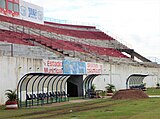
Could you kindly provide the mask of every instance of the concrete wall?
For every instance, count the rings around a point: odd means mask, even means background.
[[[135,65],[124,63],[115,64],[111,64],[107,62],[103,64],[103,74],[105,75],[98,76],[94,79],[93,83],[95,84],[96,88],[96,90],[105,90],[106,85],[109,83],[111,83],[115,85],[117,90],[126,88],[126,80],[131,74],[136,73],[150,74],[150,76],[146,77],[144,81],[147,85],[147,87],[151,87],[156,86],[156,83],[159,82],[160,76],[160,68],[148,67],[140,65]],[[21,77],[27,73],[32,72],[43,72],[42,69],[42,61],[41,59],[37,59],[20,57],[0,56],[0,104],[4,104],[6,100],[5,94],[5,90],[10,89],[16,89],[18,81]],[[82,77],[79,77],[81,78],[74,76],[70,81],[77,85],[78,82],[82,80]],[[79,86],[79,95],[81,95],[80,91],[82,90]]]
[[[17,56],[30,58],[43,59],[47,58],[52,59],[56,58],[57,57],[58,57],[55,53],[51,52],[48,50],[44,48],[42,48],[38,46],[30,46],[24,45],[14,44],[2,42],[0,42],[0,56],[15,56],[13,57]]]
[[[42,60],[29,58],[17,57],[13,57],[1,56],[0,59],[0,104],[4,104],[4,103],[6,100],[6,98],[4,94],[5,94],[5,90],[10,89],[16,89],[18,81],[21,77],[27,73],[32,72],[42,72]]]
[[[131,65],[126,63],[127,64],[111,64],[107,63],[109,64],[104,64],[104,66],[103,73],[107,75],[105,75],[99,76],[94,79],[93,84],[95,84],[97,90],[104,90],[108,83],[114,84],[117,90],[121,89],[125,89],[126,87],[126,79],[132,74],[149,74],[149,76],[148,76],[144,79],[144,83],[146,83],[146,86],[149,87],[155,87],[157,82],[159,82],[160,76],[160,68],[148,67],[139,65],[135,66]]]

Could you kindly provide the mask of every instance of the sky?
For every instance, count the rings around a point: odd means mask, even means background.
[[[43,7],[44,9],[44,16],[46,17],[50,17],[56,19],[66,20],[71,21],[77,21],[77,23],[81,23],[85,22],[85,23],[90,25],[92,24],[96,25],[102,29],[107,33],[111,35],[119,41],[132,48],[137,52],[146,57],[156,57],[160,59],[160,0],[30,0],[29,2],[36,4]]]

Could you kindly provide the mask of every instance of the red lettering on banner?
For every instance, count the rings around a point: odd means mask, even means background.
[[[51,69],[45,68],[44,69],[44,73],[57,74],[62,74],[63,73],[62,69],[50,68]]]
[[[43,60],[43,63],[44,73],[59,74],[63,74],[62,63],[62,61],[54,60]]]
[[[48,73],[48,68],[44,68],[44,73]]]
[[[87,63],[87,68],[97,68],[98,66],[98,64],[91,63]]]
[[[56,61],[49,61],[48,59],[47,64],[47,66],[55,66],[59,67],[62,66],[62,62]]]
[[[94,63],[87,63],[87,73],[90,74],[101,74],[102,72],[102,64]]]
[[[56,74],[62,74],[63,73],[62,69],[56,69]]]
[[[48,73],[54,74],[54,69],[49,69],[49,72]]]
[[[87,69],[87,73],[92,74],[101,74],[101,71],[103,70],[99,69]]]

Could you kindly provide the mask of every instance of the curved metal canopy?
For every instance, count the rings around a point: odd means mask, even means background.
[[[133,74],[129,76],[126,81],[126,87],[127,89],[131,86],[139,85],[142,84],[145,77],[150,76],[147,74]]]
[[[87,92],[90,88],[91,90],[92,83],[95,78],[96,77],[100,75],[101,74],[90,74],[92,75],[88,75],[83,81],[83,94],[85,97]]]
[[[54,74],[38,73],[29,73],[25,75],[19,80],[17,87],[17,93],[19,101],[19,107],[23,107],[21,106],[25,103],[26,108],[28,105],[27,95],[31,95],[33,96],[33,94],[40,94],[46,93],[44,94],[49,94],[50,91],[52,93],[57,92],[67,92],[66,89],[66,85],[67,79],[72,75],[60,74]],[[33,99],[33,98],[31,100],[32,105],[31,103],[32,107],[34,102]],[[39,100],[37,100],[37,105],[39,104]],[[47,103],[49,103],[48,98],[47,96]],[[41,105],[43,102],[42,100],[42,102]],[[56,100],[57,102],[57,99]]]

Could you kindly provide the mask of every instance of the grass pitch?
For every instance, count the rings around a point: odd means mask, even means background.
[[[68,104],[61,106],[43,106],[31,108],[14,110],[5,110],[3,106],[1,107],[0,112],[0,119],[159,119],[160,117],[159,113],[160,111],[160,98],[148,98],[150,99],[130,100],[121,100],[101,99],[97,99],[90,101],[88,101],[81,103]]]
[[[99,99],[89,100],[84,102],[74,103],[67,104],[59,106],[52,104],[54,105],[47,105],[36,107],[19,109],[17,110],[5,110],[5,106],[0,106],[0,119],[160,119],[160,113],[159,115],[160,109],[160,98],[153,98],[134,100],[114,100],[107,98],[109,99]],[[145,92],[150,95],[159,95],[160,93],[160,89],[149,89]]]

